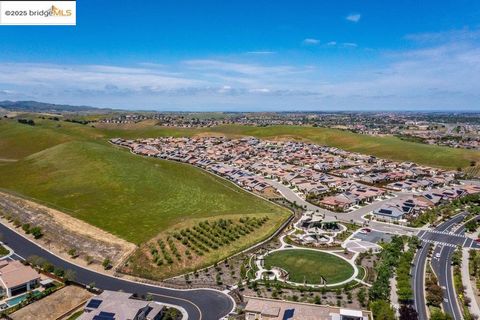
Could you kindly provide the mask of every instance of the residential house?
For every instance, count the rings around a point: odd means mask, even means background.
[[[244,311],[245,311],[245,320],[331,320],[369,320],[373,319],[372,315],[370,311],[356,310],[323,305],[319,305],[270,299],[251,297],[247,297],[248,301]]]
[[[132,294],[123,292],[109,291],[105,290],[99,295],[92,298],[88,301],[84,309],[84,313],[79,318],[79,320],[160,320],[165,310],[165,306],[156,302],[134,299]]]
[[[40,281],[40,274],[34,269],[21,263],[21,262],[17,260],[10,261],[4,260],[0,260],[0,281],[4,294],[10,297],[29,291],[37,287]]]

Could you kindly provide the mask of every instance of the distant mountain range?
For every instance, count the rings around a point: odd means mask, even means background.
[[[77,106],[56,104],[39,102],[35,101],[0,101],[0,108],[6,109],[12,111],[37,112],[55,112],[59,113],[64,112],[94,112],[98,113],[109,112],[114,111],[114,109],[106,108],[99,108],[87,106]]]

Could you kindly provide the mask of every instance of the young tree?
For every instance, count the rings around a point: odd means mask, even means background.
[[[395,313],[389,302],[385,300],[376,300],[378,301],[373,301],[371,304],[371,308],[375,320],[395,320]]]
[[[426,298],[427,304],[429,304],[435,306],[440,306],[443,300],[443,292],[441,287],[435,284],[433,284],[429,286],[428,285]]]
[[[104,268],[106,270],[111,268],[111,260],[109,258],[105,258],[102,263],[102,265]]]
[[[418,315],[415,309],[409,304],[402,304],[399,310],[399,319],[402,320],[418,320]]]
[[[66,269],[64,273],[64,278],[67,282],[70,281],[75,281],[76,277],[76,273],[75,271],[71,269]]]

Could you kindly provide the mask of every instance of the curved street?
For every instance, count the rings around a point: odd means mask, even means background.
[[[306,210],[318,212],[328,217],[334,218],[344,222],[355,222],[361,224],[368,224],[368,226],[376,230],[388,233],[402,235],[415,235],[420,229],[411,227],[376,221],[368,221],[363,218],[363,216],[382,206],[386,202],[391,200],[389,199],[376,201],[354,211],[346,213],[337,213],[315,205],[303,199],[291,189],[287,186],[277,181],[269,179],[265,179],[265,181],[278,190],[282,195],[285,198],[289,201],[305,208]],[[394,194],[398,197],[403,197],[408,196],[408,193],[400,193],[398,192]]]
[[[95,286],[101,289],[118,291],[121,290],[142,295],[151,294],[154,300],[160,302],[181,306],[188,314],[188,320],[217,320],[229,314],[233,309],[235,305],[233,299],[226,294],[216,290],[208,289],[182,290],[170,289],[152,285],[140,283],[118,278],[90,270],[74,264],[62,259],[37,245],[4,225],[0,223],[0,233],[4,235],[4,240],[17,254],[26,258],[32,255],[40,256],[46,259],[53,264],[64,269],[70,269],[76,272],[76,281],[84,284],[95,283]]]

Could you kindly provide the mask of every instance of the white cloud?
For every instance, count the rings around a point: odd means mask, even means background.
[[[355,23],[359,22],[361,18],[361,14],[357,13],[352,13],[348,15],[345,19],[351,22]]]
[[[359,46],[355,43],[349,42],[346,42],[342,43],[343,48],[344,47],[347,47],[354,48]]]
[[[345,63],[341,57],[335,57],[326,62],[320,61],[314,66],[278,64],[273,58],[264,63],[254,62],[256,57],[251,56],[246,64],[247,56],[225,59],[195,59],[166,64],[143,64],[131,66],[101,65],[78,65],[31,63],[0,63],[0,96],[12,100],[28,99],[61,103],[115,107],[199,110],[262,110],[322,109],[397,108],[401,110],[420,108],[449,108],[478,110],[480,98],[480,48],[474,31],[472,35],[465,34],[460,39],[443,34],[428,37],[435,38],[434,43],[421,41],[413,49],[378,53],[362,65],[351,61]],[[324,46],[355,47],[357,44],[331,41]],[[426,38],[419,35],[410,35],[411,39]]]
[[[316,45],[320,43],[320,40],[312,38],[307,38],[303,40],[303,44],[308,45]]]

